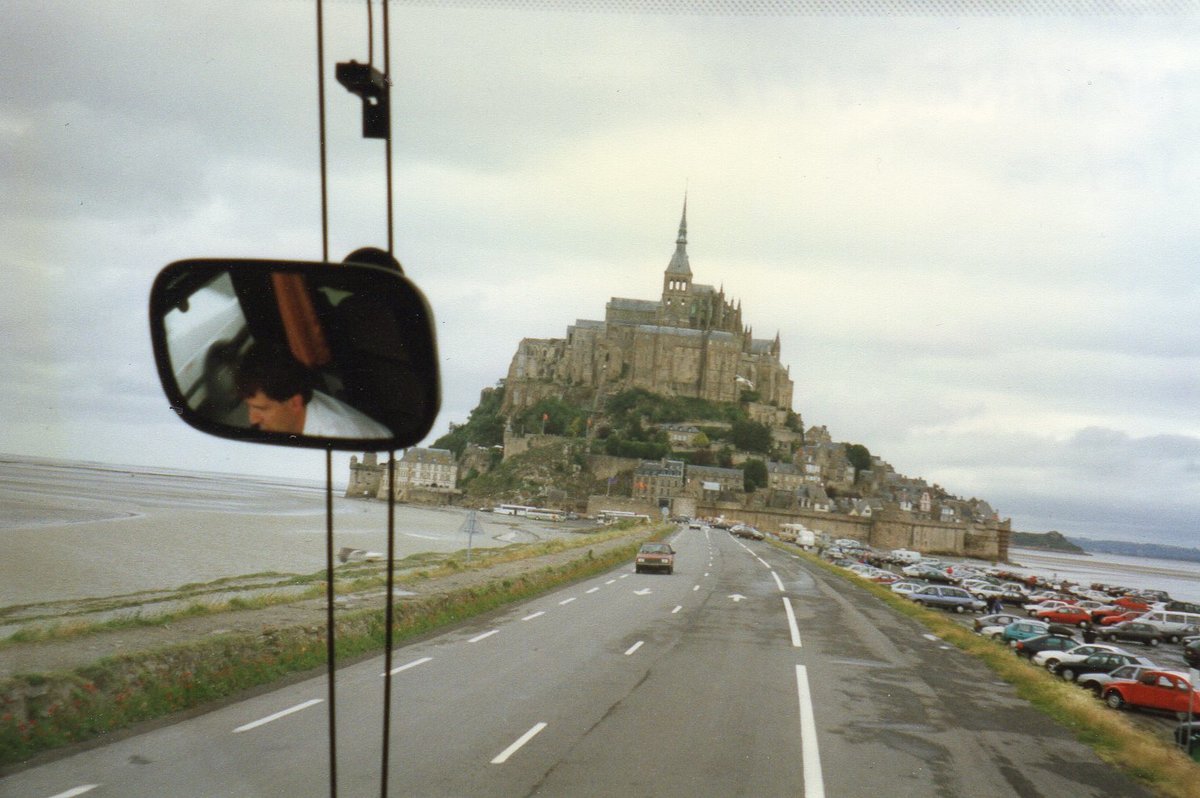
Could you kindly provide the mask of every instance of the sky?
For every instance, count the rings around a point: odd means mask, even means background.
[[[459,8],[391,4],[396,254],[434,308],[443,381],[442,411],[426,444],[468,416],[483,389],[501,380],[522,337],[561,337],[577,319],[601,319],[610,296],[657,299],[687,194],[689,257],[696,282],[725,287],[759,338],[779,336],[805,426],[825,425],[836,440],[861,443],[901,472],[989,502],[1019,530],[1194,546],[1200,526],[1200,325],[1196,325],[1200,244],[1200,3],[1100,3],[1103,13],[1050,2],[1007,14],[1012,5],[946,0],[919,15],[899,0],[822,11],[828,4],[712,0],[700,11],[634,12],[635,3],[461,3]],[[157,382],[146,321],[149,286],[163,264],[186,257],[321,258],[315,4],[306,0],[207,2],[8,0],[0,45],[0,269],[8,281],[0,297],[0,453],[321,480],[322,453],[207,438],[174,417]],[[367,245],[386,247],[383,143],[359,137],[359,103],[332,80],[333,62],[369,58],[365,2],[325,3],[331,260]],[[376,5],[374,60],[382,65],[381,12]]]

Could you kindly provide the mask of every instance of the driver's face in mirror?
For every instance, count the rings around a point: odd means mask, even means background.
[[[344,438],[389,438],[392,434],[387,427],[346,403],[314,388],[311,372],[294,359],[289,351],[256,344],[246,353],[237,369],[235,384],[239,396],[246,405],[250,427],[258,430],[298,435]]]
[[[244,399],[248,410],[250,424],[252,428],[275,432],[282,432],[292,434],[302,434],[304,430],[306,404],[298,393],[283,400],[274,399],[260,390],[251,396]]]

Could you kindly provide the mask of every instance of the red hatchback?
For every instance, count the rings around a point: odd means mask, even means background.
[[[643,543],[637,554],[635,562],[635,570],[638,574],[648,570],[664,571],[668,574],[672,574],[675,557],[675,553],[671,546],[665,543]]]
[[[1135,680],[1122,680],[1110,682],[1104,689],[1103,698],[1110,708],[1118,709],[1127,706],[1181,713],[1189,713],[1189,698],[1192,714],[1200,714],[1200,692],[1191,686],[1187,678],[1180,673],[1158,670],[1146,670]]]
[[[1088,627],[1093,621],[1089,610],[1071,605],[1064,605],[1038,611],[1034,614],[1035,618],[1051,623],[1074,625],[1081,627]]]

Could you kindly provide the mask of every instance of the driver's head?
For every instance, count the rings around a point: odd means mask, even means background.
[[[238,395],[246,403],[251,427],[268,431],[301,434],[304,429],[307,403],[311,400],[313,388],[311,378],[307,370],[293,358],[287,350],[262,346],[255,344],[246,354],[239,365],[235,379]]]

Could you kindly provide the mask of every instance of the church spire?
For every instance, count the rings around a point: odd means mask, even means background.
[[[685,193],[682,215],[677,239],[675,252],[666,271],[669,276],[685,277],[689,284],[692,274],[686,250],[687,240],[687,223],[686,218],[687,198]]]

